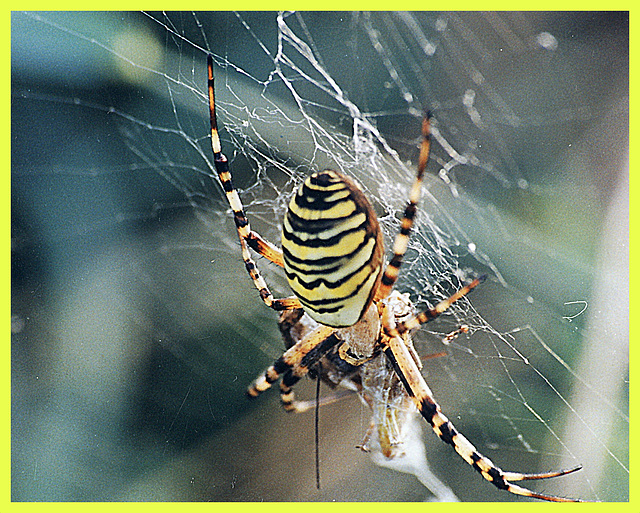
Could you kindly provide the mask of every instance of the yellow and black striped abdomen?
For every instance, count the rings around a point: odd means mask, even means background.
[[[344,327],[353,325],[360,319],[369,306],[380,279],[383,253],[382,237],[376,216],[368,200],[358,186],[349,178],[334,171],[327,170],[314,174],[307,178],[291,201],[283,224],[282,243],[285,270],[290,286],[308,314],[319,323],[334,327]]]

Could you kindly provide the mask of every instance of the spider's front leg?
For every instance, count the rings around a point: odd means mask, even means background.
[[[320,325],[293,345],[250,385],[247,392],[248,396],[254,398],[267,389],[281,377],[280,392],[283,407],[287,410],[293,409],[294,400],[292,388],[316,363],[337,345],[342,342],[335,332],[335,328]]]
[[[436,317],[456,300],[461,297],[478,284],[477,279],[446,300],[440,303],[433,309],[418,315],[408,321],[397,326],[388,308],[383,309],[382,316],[383,329],[382,340],[384,351],[418,410],[439,437],[446,443],[452,446],[459,455],[488,481],[500,489],[506,490],[513,494],[556,502],[581,502],[579,500],[537,493],[512,483],[516,481],[533,480],[562,476],[579,470],[580,466],[571,469],[537,474],[527,474],[515,472],[506,472],[482,455],[468,439],[460,433],[443,413],[432,392],[423,377],[400,333]]]

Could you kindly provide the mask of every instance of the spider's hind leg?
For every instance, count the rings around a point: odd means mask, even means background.
[[[430,114],[426,113],[422,122],[422,139],[420,150],[417,173],[410,192],[409,201],[404,212],[401,224],[401,230],[396,236],[393,248],[394,255],[385,269],[381,279],[381,283],[376,293],[376,299],[380,300],[388,296],[392,290],[398,278],[399,270],[402,264],[404,256],[407,250],[411,231],[413,225],[421,195],[422,182],[430,154],[431,140],[431,121]]]
[[[249,247],[259,254],[280,267],[284,266],[282,250],[251,229],[249,221],[246,216],[239,196],[233,185],[228,159],[222,152],[217,123],[213,69],[213,57],[209,54],[207,59],[208,77],[208,90],[212,149],[214,154],[214,164],[221,184],[234,215],[234,219],[241,246],[243,260],[247,271],[250,276],[264,303],[271,308],[277,311],[301,307],[299,301],[294,297],[279,299],[274,298],[251,256]]]

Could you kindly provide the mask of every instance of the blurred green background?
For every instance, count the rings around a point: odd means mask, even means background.
[[[194,500],[423,500],[429,496],[414,477],[378,467],[357,449],[371,416],[355,397],[320,410],[322,490],[315,490],[313,415],[285,415],[274,392],[250,404],[243,395],[248,383],[283,350],[274,315],[262,304],[244,270],[224,197],[208,170],[205,52],[215,53],[227,123],[235,130],[222,136],[239,184],[256,228],[277,243],[277,186],[290,186],[289,177],[310,167],[309,133],[300,133],[294,118],[301,107],[348,137],[353,121],[343,104],[337,108],[304,80],[303,70],[316,77],[305,58],[289,77],[303,99],[297,105],[280,80],[269,81],[280,40],[276,13],[14,13],[12,19],[12,495],[13,501]],[[492,277],[472,298],[474,307],[496,329],[532,362],[528,367],[489,333],[480,333],[450,349],[449,357],[428,362],[425,371],[446,413],[480,450],[506,470],[526,471],[584,464],[582,473],[540,487],[546,492],[599,500],[628,501],[628,232],[628,14],[612,13],[421,13],[416,15],[315,13],[283,18],[299,37],[315,41],[311,49],[354,104],[372,119],[403,162],[415,157],[420,108],[431,108],[442,136],[435,145],[425,210],[463,248],[466,236],[479,248],[477,255],[454,248],[454,260]],[[429,459],[438,476],[464,501],[518,500],[485,483],[446,446],[424,429]],[[262,260],[258,261],[279,294],[287,294],[282,277]],[[437,339],[422,332],[423,354],[442,349]],[[437,176],[452,160],[453,150],[470,159]],[[300,395],[312,396],[314,384],[302,383]],[[444,322],[432,331],[446,333],[456,326]],[[256,168],[271,181],[256,184]],[[321,167],[330,156],[318,155],[314,165]],[[298,56],[285,41],[285,56]],[[271,109],[280,123],[269,123]],[[473,123],[475,108],[483,122]]]

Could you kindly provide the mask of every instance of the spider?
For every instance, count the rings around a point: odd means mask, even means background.
[[[420,197],[422,181],[430,153],[430,116],[425,114],[422,124],[422,138],[417,172],[389,263],[385,267],[382,233],[374,211],[361,189],[351,178],[332,170],[315,172],[305,180],[291,200],[283,223],[282,250],[252,230],[237,192],[233,187],[228,161],[221,149],[216,114],[212,55],[207,55],[208,90],[211,136],[215,167],[233,213],[245,266],[265,305],[280,313],[279,324],[287,350],[250,385],[247,392],[250,397],[257,397],[279,379],[282,406],[289,411],[304,411],[315,403],[295,400],[292,388],[305,374],[321,379],[334,386],[338,384],[356,391],[373,410],[373,420],[361,448],[367,450],[372,436],[376,435],[382,453],[388,458],[396,457],[401,451],[403,416],[416,408],[436,434],[487,480],[497,487],[517,495],[556,502],[575,502],[579,500],[537,493],[513,483],[562,476],[579,470],[581,466],[566,470],[529,474],[504,471],[480,453],[465,436],[460,433],[443,413],[421,373],[421,362],[411,343],[410,331],[436,318],[481,283],[483,278],[476,278],[430,309],[416,313],[408,296],[393,290],[406,249]],[[250,249],[283,269],[294,296],[275,299],[253,260]],[[340,398],[339,393],[328,401]]]

